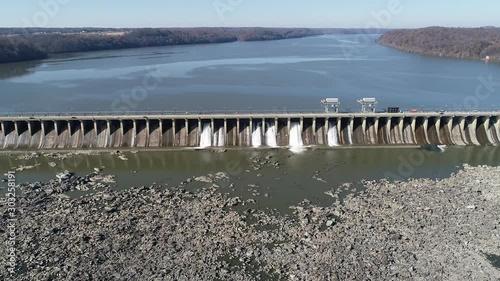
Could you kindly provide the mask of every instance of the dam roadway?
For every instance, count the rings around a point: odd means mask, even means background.
[[[37,114],[17,116],[0,116],[0,149],[8,150],[21,149],[55,149],[59,148],[72,149],[126,148],[197,147],[257,147],[306,146],[310,145],[327,146],[358,145],[454,145],[463,146],[496,145],[500,144],[500,111],[483,112],[357,113],[221,113],[199,114],[133,114],[127,115],[82,113],[71,115],[47,115]]]

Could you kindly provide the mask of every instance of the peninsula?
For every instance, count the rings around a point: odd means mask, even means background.
[[[462,59],[485,60],[492,62],[500,62],[500,28],[493,27],[471,28],[428,27],[420,29],[405,29],[388,31],[381,36],[378,40],[380,44],[407,52],[427,55],[445,57]]]

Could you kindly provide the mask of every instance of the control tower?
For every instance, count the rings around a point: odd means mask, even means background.
[[[362,108],[361,112],[364,113],[375,113],[376,111],[376,106],[378,103],[376,100],[376,98],[363,98],[357,101],[359,102],[357,103],[361,104]]]
[[[321,101],[324,107],[325,113],[338,113],[339,111],[339,109],[340,103],[338,98],[327,98]]]

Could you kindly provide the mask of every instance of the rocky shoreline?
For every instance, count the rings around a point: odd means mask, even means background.
[[[188,192],[183,187],[145,186],[116,191],[111,189],[112,177],[98,170],[89,175],[78,177],[68,172],[47,183],[24,183],[19,186],[16,204],[16,228],[17,274],[11,279],[20,280],[497,280],[500,273],[487,259],[487,255],[500,256],[500,168],[465,166],[461,171],[444,180],[417,179],[393,183],[382,181],[365,182],[365,191],[347,197],[342,204],[326,207],[313,206],[306,200],[297,206],[292,206],[294,215],[284,215],[272,210],[263,211],[253,208],[253,200],[245,200],[222,193],[219,183],[231,184],[231,178],[223,173],[194,177],[193,181],[206,183],[205,187],[195,192]],[[2,215],[0,226],[2,241],[0,248],[0,279],[8,279],[6,248],[8,205],[2,201],[0,208]],[[83,197],[72,198],[65,194],[69,190],[95,190]],[[335,198],[339,195],[340,188],[327,193]]]

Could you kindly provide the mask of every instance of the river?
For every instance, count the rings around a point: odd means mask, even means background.
[[[18,160],[25,153],[0,154],[0,170],[4,173],[21,166],[34,166],[34,168],[16,172],[16,181],[21,182],[50,181],[57,174],[67,169],[81,176],[93,172],[95,168],[103,168],[103,173],[115,175],[117,182],[115,188],[120,189],[136,186],[150,185],[154,183],[167,187],[180,187],[192,191],[212,185],[194,181],[193,177],[224,172],[231,178],[232,187],[227,183],[218,183],[220,192],[227,193],[247,199],[256,199],[258,208],[275,208],[285,213],[289,212],[289,206],[297,204],[306,198],[314,204],[326,206],[333,204],[336,200],[324,193],[333,190],[344,189],[343,195],[353,194],[363,190],[362,180],[378,180],[385,178],[391,181],[413,178],[446,178],[461,168],[462,164],[500,166],[500,147],[450,147],[441,152],[434,152],[415,148],[379,147],[369,148],[310,149],[301,153],[294,153],[285,149],[232,149],[224,153],[194,150],[174,151],[155,151],[123,152],[124,158],[120,159],[116,154],[104,151],[96,155],[83,154],[62,160],[57,160],[41,155],[33,159]],[[73,192],[78,197],[86,192]],[[50,166],[51,161],[55,167]],[[343,184],[348,183],[348,187]]]
[[[306,111],[321,110],[320,100],[326,97],[340,97],[342,111],[358,111],[356,100],[365,97],[376,97],[380,108],[397,105],[403,109],[440,110],[462,109],[471,110],[497,110],[500,105],[500,89],[495,81],[500,81],[500,65],[474,61],[465,61],[412,55],[378,45],[374,34],[366,44],[355,35],[329,35],[279,41],[180,46],[134,49],[60,55],[41,61],[0,65],[1,113],[8,114],[35,112],[104,112],[161,111],[192,112],[216,110],[241,111]],[[219,150],[202,149],[82,152],[78,155],[62,160],[43,152],[0,152],[0,173],[16,170],[15,182],[48,182],[67,169],[81,177],[98,169],[117,178],[111,189],[116,190],[153,184],[167,188],[182,188],[192,192],[215,185],[218,191],[255,203],[235,206],[242,214],[250,209],[273,210],[290,215],[294,212],[289,206],[313,204],[326,207],[340,204],[347,196],[364,192],[366,181],[386,179],[393,181],[421,178],[442,179],[461,169],[464,164],[500,166],[499,146],[434,148],[402,147],[302,147],[300,139],[295,142],[301,148],[297,153],[286,149],[255,148]],[[224,172],[230,177],[227,181],[207,183],[197,181],[195,177]],[[451,213],[452,217],[469,219],[474,205],[465,207],[449,199],[455,211],[467,209],[467,213]],[[440,233],[452,227],[436,225],[434,220],[423,232],[424,224],[419,220],[417,233],[432,233],[432,226]],[[422,206],[409,201],[411,216],[405,222],[413,222]],[[363,229],[372,229],[365,224],[377,217],[371,213],[360,220]],[[455,237],[443,241],[455,241],[463,248],[459,231],[454,229]],[[4,174],[0,197],[6,197],[7,178]],[[72,197],[87,196],[87,191],[71,191],[68,195]],[[376,222],[384,226],[373,229],[388,229],[384,216]],[[487,257],[498,268],[498,256],[492,254]],[[388,189],[378,206],[386,205],[385,195],[394,191]],[[429,213],[431,218],[441,209],[441,204]],[[465,181],[482,183],[480,179],[465,177]],[[464,232],[462,225],[473,227],[468,224],[452,222]],[[430,188],[429,196],[441,197]],[[48,212],[43,218],[51,218],[55,215]],[[83,209],[87,202],[75,204]],[[196,220],[196,229],[204,222]],[[427,245],[438,245],[439,239]],[[41,229],[57,229],[44,225]],[[463,186],[451,186],[453,191]],[[368,239],[359,239],[365,244]]]
[[[356,100],[363,97],[377,97],[380,107],[397,106],[404,108],[437,108],[496,109],[500,104],[500,95],[495,93],[496,87],[481,86],[484,81],[500,79],[500,65],[412,55],[379,45],[375,41],[378,35],[372,35],[370,41],[361,41],[357,35],[329,35],[291,40],[162,47],[107,51],[61,55],[42,61],[0,65],[0,88],[4,97],[0,107],[1,112],[128,111],[186,111],[231,110],[277,111],[320,110],[320,99],[327,97],[340,97],[343,110],[357,111]],[[104,166],[106,172],[117,176],[117,188],[158,183],[177,186],[188,178],[221,171],[229,173],[236,188],[223,190],[247,197],[259,192],[261,206],[279,208],[283,210],[305,198],[320,204],[330,204],[332,199],[324,194],[328,190],[339,188],[344,182],[352,182],[360,190],[362,179],[374,180],[388,177],[393,180],[420,177],[442,178],[450,175],[465,163],[476,165],[499,165],[500,159],[497,147],[448,148],[444,153],[423,152],[417,148],[379,148],[320,149],[311,148],[301,153],[293,153],[287,150],[259,149],[230,150],[221,154],[205,151],[172,151],[128,153],[126,162],[106,152],[92,156],[79,156],[58,162],[42,156],[31,160],[16,160],[16,155],[0,154],[0,166],[3,173],[21,165],[36,165],[33,169],[18,172],[18,181],[41,181],[53,179],[56,173],[68,170],[82,174],[92,172],[94,168]],[[253,160],[260,162],[271,156],[270,163],[279,162],[279,170],[270,164],[256,165]],[[203,185],[193,183],[186,186],[198,188]],[[57,166],[49,167],[48,162],[56,162]],[[476,94],[478,87],[483,90]]]
[[[320,110],[320,100],[326,97],[339,97],[342,103],[341,110],[346,111],[360,110],[355,100],[365,97],[374,97],[378,99],[380,109],[395,105],[405,109],[441,109],[500,110],[499,84],[483,85],[486,80],[500,81],[500,65],[474,61],[458,60],[412,55],[379,45],[374,41],[379,35],[371,35],[369,40],[364,40],[358,35],[328,35],[289,40],[161,47],[67,54],[40,61],[0,65],[0,87],[2,94],[1,112],[20,112],[113,111],[117,113],[127,111],[208,111],[212,110],[247,111],[303,111]]]

